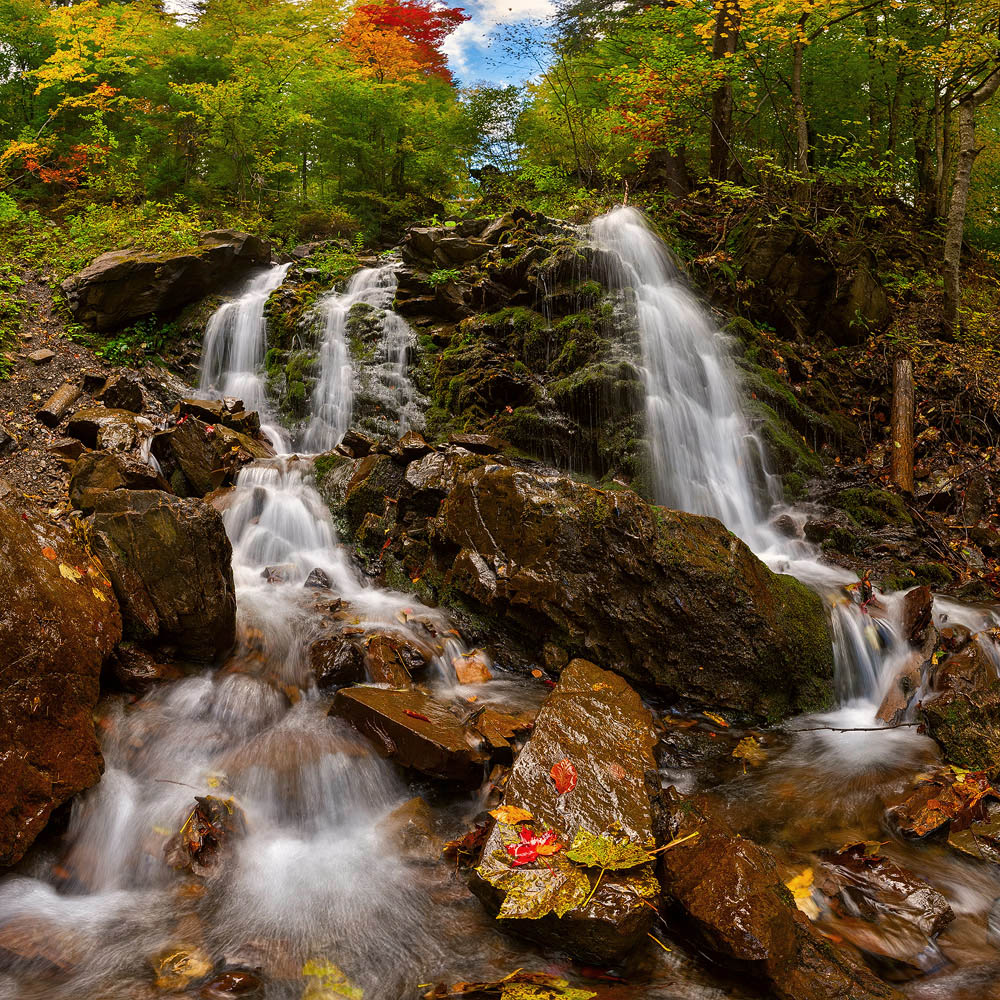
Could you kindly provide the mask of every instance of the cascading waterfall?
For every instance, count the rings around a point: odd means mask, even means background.
[[[692,294],[664,246],[637,210],[623,206],[593,221],[591,239],[617,259],[611,279],[634,295],[646,392],[646,419],[656,500],[677,509],[718,518],[775,570],[792,574],[830,599],[838,694],[842,702],[879,702],[881,689],[904,654],[896,635],[894,601],[885,620],[875,621],[852,602],[843,599],[842,588],[857,579],[848,572],[821,564],[816,549],[803,541],[780,537],[768,522],[772,508],[782,500],[779,477],[769,471],[765,446],[748,422],[740,402],[737,376],[724,336]]]
[[[290,265],[280,264],[263,271],[251,278],[243,294],[220,307],[209,320],[204,337],[202,366],[199,390],[202,394],[213,397],[234,397],[242,400],[247,409],[259,411],[263,423],[270,423],[264,364],[266,349],[266,321],[263,313],[268,298],[284,281]]]
[[[380,336],[374,351],[374,365],[365,374],[363,387],[367,395],[376,399],[387,415],[396,414],[395,425],[377,428],[383,432],[400,433],[421,422],[418,397],[407,375],[409,353],[415,342],[415,335],[407,323],[390,308],[397,288],[396,263],[392,262],[379,267],[362,269],[350,279],[344,292],[329,292],[318,302],[317,311],[323,322],[319,362],[321,375],[312,393],[312,413],[302,440],[303,449],[313,452],[327,451],[339,442],[350,425],[356,397],[355,384],[362,377],[352,364],[348,327],[354,307],[365,306],[376,312]]]

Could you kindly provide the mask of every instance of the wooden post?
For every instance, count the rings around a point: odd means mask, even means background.
[[[912,360],[904,356],[897,356],[894,363],[894,370],[891,427],[892,451],[891,472],[893,483],[904,492],[912,493],[914,488],[914,428],[915,392]]]
[[[81,393],[79,386],[72,382],[66,382],[57,389],[43,406],[36,413],[37,418],[43,423],[52,428],[58,425],[69,409],[76,401]]]

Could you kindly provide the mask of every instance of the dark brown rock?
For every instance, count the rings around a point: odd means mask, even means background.
[[[194,398],[184,398],[173,411],[180,416],[192,416],[209,425],[222,425],[240,433],[252,437],[256,436],[260,430],[259,414],[245,409],[243,401],[231,398],[220,400],[206,400]]]
[[[475,453],[487,455],[500,453],[509,447],[509,443],[494,435],[469,433],[451,434],[448,439],[449,443]]]
[[[199,661],[213,661],[228,651],[234,643],[236,602],[231,563],[231,546],[219,514],[202,501],[177,498],[161,492],[118,490],[105,494],[94,521],[96,547],[111,578],[122,609],[127,635],[143,644],[173,643],[182,656]]]
[[[651,716],[636,693],[622,678],[579,658],[568,665],[539,713],[531,736],[518,756],[505,787],[503,803],[530,811],[536,833],[553,829],[567,847],[580,830],[599,835],[615,828],[632,842],[650,849],[653,845],[653,797],[660,787],[652,750],[655,742]],[[650,929],[659,894],[651,863],[625,871],[605,873],[590,901],[569,910],[560,918],[550,914],[539,919],[499,919],[501,928],[556,946],[579,959],[603,964],[617,961],[643,940]],[[506,856],[505,845],[518,835],[511,828],[496,823],[483,850],[483,860],[499,864]],[[477,872],[469,886],[491,913],[498,914],[506,894]],[[554,764],[568,759],[577,773],[576,786],[560,795],[550,774]],[[595,885],[598,872],[588,874]],[[545,859],[535,863],[540,869]]]
[[[303,586],[310,589],[329,589],[331,585],[329,577],[322,569],[315,567],[310,572],[304,581]]]
[[[94,451],[83,454],[73,467],[69,487],[69,498],[74,507],[88,513],[100,505],[102,496],[108,491],[121,489],[132,490],[158,490],[170,492],[169,484],[149,465],[134,457],[115,453]]]
[[[114,651],[109,659],[108,666],[116,684],[126,691],[136,694],[144,694],[157,684],[178,679],[182,676],[182,672],[173,664],[166,663],[146,650],[132,642],[122,642]]]
[[[200,245],[192,250],[170,253],[118,249],[100,256],[80,272],[64,281],[61,286],[70,308],[79,322],[96,331],[112,330],[149,315],[165,316],[175,314],[184,306],[247,274],[251,268],[269,263],[270,247],[257,237],[232,231],[217,231],[205,234]]]
[[[590,653],[608,667],[636,680],[706,703],[774,718],[826,705],[830,702],[833,667],[828,625],[820,598],[792,577],[774,574],[716,520],[653,507],[629,491],[603,492],[561,476],[546,476],[499,465],[487,465],[460,476],[433,523],[433,539],[441,553],[454,552],[446,584],[541,644],[552,640],[573,653]]]
[[[385,684],[394,688],[408,688],[412,686],[410,674],[400,655],[401,640],[386,634],[369,635],[365,640],[366,655],[365,659],[367,676],[372,683]]]
[[[222,424],[207,424],[195,417],[183,417],[172,429],[155,434],[151,450],[160,463],[174,490],[181,495],[201,497],[235,481],[239,469],[248,462],[273,456],[273,450],[262,441],[236,431]]]
[[[400,690],[360,686],[338,690],[331,712],[346,719],[375,745],[380,754],[431,777],[452,781],[469,786],[476,786],[482,781],[487,758],[478,750],[476,735],[443,705],[418,689]]]
[[[394,456],[408,462],[419,458],[434,450],[419,432],[411,430],[405,433],[392,448],[390,453]]]
[[[139,432],[136,426],[136,415],[126,410],[109,409],[102,406],[95,406],[78,411],[67,423],[66,434],[70,437],[76,438],[89,448],[96,448],[121,452],[127,452],[133,449],[139,440]]]
[[[100,566],[74,540],[67,529],[52,523],[22,496],[0,486],[0,718],[0,868],[16,863],[45,825],[54,809],[98,780],[102,762],[91,716],[98,700],[101,666],[121,637],[122,624],[117,604]]]
[[[933,599],[930,587],[922,586],[909,591],[903,598],[902,623],[903,636],[913,645],[920,645],[926,640],[927,632],[932,623],[932,605]]]
[[[921,700],[919,714],[929,733],[941,746],[945,759],[950,763],[974,770],[993,770],[1000,765],[1000,681],[996,669],[976,642],[971,642],[959,652],[951,654],[938,663],[932,674],[930,693]]]
[[[125,372],[108,380],[103,388],[96,397],[108,408],[120,409],[135,413],[141,413],[144,408],[144,401],[141,385],[134,375]]]
[[[902,1000],[899,994],[845,954],[836,950],[815,932],[804,915],[797,910],[769,851],[751,841],[738,836],[716,815],[713,805],[705,796],[686,800],[673,796],[665,818],[669,835],[676,839],[690,837],[661,854],[662,890],[684,914],[680,925],[686,933],[697,933],[712,950],[743,967],[747,972],[770,981],[775,1000]]]
[[[351,458],[362,458],[370,454],[375,446],[375,441],[355,430],[349,430],[344,436],[340,443],[339,448]]]
[[[344,636],[324,636],[313,642],[309,648],[309,663],[318,685],[322,689],[330,689],[358,683],[365,679],[365,653],[358,644]]]
[[[58,458],[61,463],[72,465],[86,452],[87,448],[82,442],[74,438],[60,438],[48,445],[47,450]]]

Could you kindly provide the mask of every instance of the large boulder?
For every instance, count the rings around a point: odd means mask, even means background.
[[[149,315],[173,315],[186,305],[247,274],[252,267],[269,264],[271,247],[258,237],[230,230],[221,230],[205,234],[200,245],[190,250],[168,253],[122,249],[103,254],[81,271],[65,280],[61,287],[76,320],[96,331],[114,330]]]
[[[531,905],[530,893],[537,879],[546,885],[563,876],[568,886],[580,881],[581,892],[564,911],[526,917],[501,916],[498,923],[505,929],[559,947],[579,959],[603,964],[615,962],[644,940],[652,924],[659,892],[652,861],[642,861],[643,851],[654,847],[653,812],[659,781],[653,751],[655,741],[650,714],[635,691],[620,677],[579,658],[567,666],[539,713],[531,737],[518,756],[505,787],[503,805],[528,811],[533,819],[524,823],[540,835],[552,829],[557,841],[569,849],[578,836],[608,837],[636,848],[639,864],[619,870],[579,867],[561,851],[515,867],[507,847],[521,840],[520,827],[497,821],[489,835],[470,887],[493,915],[519,911],[521,904]],[[558,786],[552,772],[568,777],[572,787]]]
[[[667,829],[660,835],[676,841],[673,847],[661,854],[661,880],[664,893],[683,916],[680,924],[685,932],[697,934],[712,951],[741,965],[748,973],[770,981],[770,996],[782,1000],[901,1000],[901,995],[817,934],[805,916],[795,908],[792,895],[780,877],[774,858],[765,848],[735,834],[720,817],[709,798],[679,799],[675,795],[661,815]]]
[[[220,515],[209,504],[153,491],[115,490],[102,495],[95,514],[96,547],[111,578],[122,609],[126,633],[140,643],[172,646],[181,657],[209,663],[229,651],[235,639],[236,600],[231,563],[231,546]]]
[[[102,764],[91,716],[98,700],[101,666],[121,637],[122,625],[118,607],[100,564],[83,550],[66,529],[50,522],[24,498],[0,484],[0,665],[0,864],[0,868],[16,863],[45,825],[54,809],[98,780]]]
[[[828,706],[832,696],[833,665],[829,629],[821,598],[791,577],[775,574],[717,520],[651,506],[629,491],[604,492],[562,476],[488,464],[462,475],[441,506],[432,530],[440,564],[449,564],[444,585],[541,645],[548,641],[669,694],[773,719]]]
[[[110,490],[158,490],[169,491],[170,487],[160,474],[150,465],[132,456],[111,452],[90,451],[83,454],[73,466],[69,487],[69,499],[74,507],[89,514],[100,502],[101,495]]]

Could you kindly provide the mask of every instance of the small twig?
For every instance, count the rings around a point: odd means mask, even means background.
[[[659,945],[665,952],[670,953],[673,951],[665,945],[657,938],[651,933],[647,933],[647,936]]]
[[[185,787],[187,787],[197,791],[202,791],[199,787],[190,785],[190,784],[169,779],[152,779],[156,782],[167,783],[171,783]]]
[[[683,837],[677,838],[660,847],[648,852],[650,854],[656,854],[660,852],[665,851],[684,842],[699,836],[700,831],[696,831]]]

